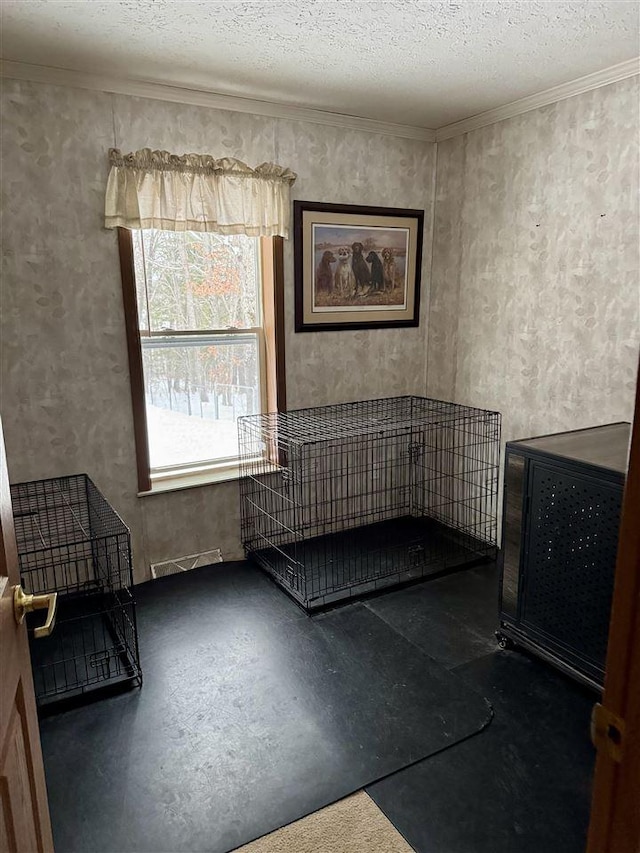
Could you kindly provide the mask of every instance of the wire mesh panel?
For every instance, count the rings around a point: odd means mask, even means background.
[[[497,542],[497,494],[500,435],[500,413],[420,397],[401,397],[243,417],[238,420],[242,478],[240,482],[242,538],[246,553],[268,571],[305,607],[312,609],[346,597],[447,570],[495,555]]]
[[[131,591],[133,581],[129,530],[90,479],[85,474],[11,485],[11,493],[22,586],[28,594],[59,593],[55,631],[51,636],[30,642],[36,695],[40,707],[98,688],[119,683],[140,684],[142,677],[140,666],[134,601]],[[27,616],[28,628],[41,621],[35,613]]]

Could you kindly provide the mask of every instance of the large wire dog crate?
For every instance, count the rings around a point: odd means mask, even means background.
[[[50,636],[35,640],[29,631],[35,690],[39,708],[52,706],[60,700],[76,699],[95,689],[120,685],[140,685],[142,680],[132,585],[130,531],[86,474],[11,485],[11,491],[22,587],[26,592],[36,594],[58,592],[56,627]],[[28,627],[41,620],[37,614],[27,614]]]
[[[366,592],[457,568],[497,555],[497,500],[501,418],[499,413],[420,397],[391,398],[238,418],[241,465],[241,532],[245,551],[308,610]]]

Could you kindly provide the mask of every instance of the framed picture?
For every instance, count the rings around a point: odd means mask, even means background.
[[[412,326],[418,326],[424,211],[294,201],[295,321],[296,332]]]

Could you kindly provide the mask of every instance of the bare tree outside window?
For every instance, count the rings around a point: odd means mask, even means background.
[[[235,461],[238,455],[236,417],[261,412],[263,399],[262,372],[263,337],[260,290],[259,240],[242,235],[226,236],[219,234],[147,230],[133,232],[136,290],[142,350],[151,472],[161,472],[177,468]]]

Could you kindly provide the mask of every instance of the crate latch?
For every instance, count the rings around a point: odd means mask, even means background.
[[[419,566],[423,563],[425,550],[424,546],[420,544],[416,544],[408,547],[407,551],[409,558],[409,563],[411,567],[415,567]]]
[[[605,751],[610,758],[618,763],[622,760],[624,750],[625,734],[625,721],[601,704],[597,702],[593,707],[591,719],[591,738],[596,749]]]
[[[410,442],[408,448],[409,458],[412,463],[418,462],[424,452],[424,445],[420,443],[414,442]]]

